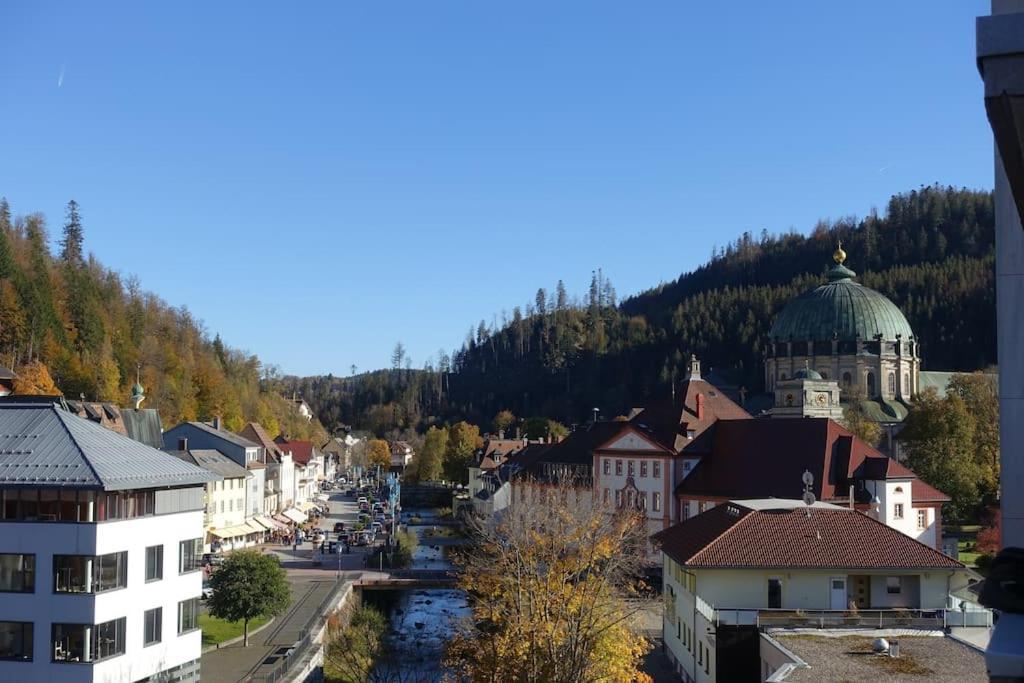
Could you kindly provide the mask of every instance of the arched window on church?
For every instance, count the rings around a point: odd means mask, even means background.
[[[866,379],[867,394],[868,398],[872,398],[876,396],[875,387],[875,377],[873,372],[868,372]]]
[[[896,391],[896,387],[895,384],[896,380],[894,372],[890,372],[888,376],[889,392],[891,395],[895,395]]]
[[[904,373],[903,378],[903,385],[902,390],[905,395],[910,395],[910,384],[909,373]]]
[[[843,372],[842,378],[843,386],[847,388],[851,386],[852,382],[852,377],[850,372]]]

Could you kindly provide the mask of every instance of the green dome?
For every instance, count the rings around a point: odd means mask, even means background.
[[[822,380],[823,378],[821,374],[815,370],[807,368],[799,370],[793,375],[793,379],[799,379]]]
[[[772,339],[778,341],[829,341],[834,339],[849,341],[859,338],[871,342],[879,334],[883,340],[894,341],[899,337],[907,341],[914,337],[910,324],[897,306],[885,296],[854,281],[855,273],[844,266],[837,255],[837,263],[828,273],[829,282],[799,296],[786,305],[777,317],[770,333]]]

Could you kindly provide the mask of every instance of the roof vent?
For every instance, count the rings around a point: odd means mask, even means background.
[[[738,517],[740,513],[739,508],[733,505],[728,505],[726,509],[728,514],[734,517]]]

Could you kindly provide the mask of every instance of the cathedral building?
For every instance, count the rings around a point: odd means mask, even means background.
[[[902,311],[886,296],[855,281],[856,273],[845,265],[847,255],[840,245],[833,255],[835,264],[827,273],[827,282],[789,302],[778,315],[769,335],[765,364],[765,388],[771,394],[806,369],[815,372],[815,379],[835,380],[845,400],[859,392],[864,396],[867,413],[880,423],[901,422],[907,415],[907,405],[918,392],[921,378],[919,342]]]

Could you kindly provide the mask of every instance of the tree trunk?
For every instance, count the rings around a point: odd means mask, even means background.
[[[245,618],[243,626],[243,647],[248,647],[248,628],[249,618]]]

